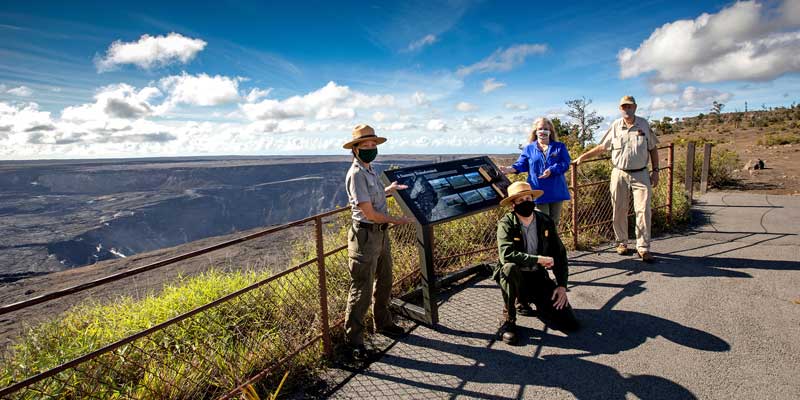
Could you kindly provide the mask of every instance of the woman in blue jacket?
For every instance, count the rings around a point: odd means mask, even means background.
[[[536,200],[536,209],[550,216],[558,227],[563,201],[571,199],[569,193],[564,175],[569,168],[571,159],[566,146],[562,142],[558,142],[555,130],[551,121],[546,118],[539,118],[533,122],[533,128],[529,138],[529,143],[523,150],[517,161],[513,165],[501,168],[503,172],[507,174],[528,173],[527,181],[532,188],[544,191],[543,195]]]

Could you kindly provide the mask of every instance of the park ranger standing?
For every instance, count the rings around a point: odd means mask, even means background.
[[[373,170],[371,163],[378,154],[377,146],[385,142],[386,138],[378,137],[372,127],[362,124],[356,126],[352,132],[352,140],[342,145],[346,149],[351,150],[354,158],[346,177],[346,189],[352,212],[352,225],[348,231],[348,247],[350,282],[345,319],[345,331],[351,358],[364,361],[368,356],[364,343],[364,317],[374,296],[373,313],[376,332],[392,335],[404,334],[404,330],[393,322],[389,307],[392,284],[392,263],[388,230],[389,224],[405,224],[412,221],[405,217],[393,217],[388,214],[386,195],[394,191],[408,188],[395,182],[384,188],[377,173]]]
[[[652,131],[646,119],[634,115],[637,108],[634,96],[623,96],[619,105],[622,117],[613,122],[601,140],[599,145],[588,151],[575,160],[576,164],[600,155],[607,151],[611,151],[611,160],[614,167],[611,176],[610,189],[613,206],[613,227],[617,244],[616,252],[621,255],[627,254],[628,231],[629,193],[633,193],[636,227],[636,247],[641,260],[652,263],[654,259],[650,251],[651,229],[651,208],[652,188],[658,184],[659,174],[659,163],[657,147],[658,140]],[[648,173],[647,167],[648,157],[652,165],[652,170]]]

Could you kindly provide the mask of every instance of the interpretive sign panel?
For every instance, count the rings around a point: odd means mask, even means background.
[[[505,194],[510,181],[499,170],[488,156],[471,158],[384,171],[382,178],[387,185],[394,180],[409,187],[398,192],[400,205],[411,212],[420,224],[427,225],[444,222],[451,219],[484,210],[497,205]]]

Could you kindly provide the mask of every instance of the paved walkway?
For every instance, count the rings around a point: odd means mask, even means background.
[[[499,289],[491,279],[478,278],[447,298],[440,307],[441,321],[435,330],[419,325],[404,339],[391,343],[383,357],[359,371],[339,371],[338,376],[345,379],[326,395],[336,399],[457,399],[466,398],[497,399],[633,399],[707,399],[800,399],[800,252],[800,196],[774,196],[733,193],[710,193],[699,200],[695,218],[704,221],[686,234],[657,238],[652,246],[660,261],[649,266],[632,257],[618,257],[610,246],[593,253],[571,253],[570,299],[584,328],[569,336],[549,329],[537,318],[520,317],[521,344],[513,347],[498,341],[497,332],[502,307]]]

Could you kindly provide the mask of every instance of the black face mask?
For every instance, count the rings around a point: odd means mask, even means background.
[[[514,212],[523,217],[528,217],[532,215],[534,211],[535,205],[534,201],[525,201],[514,206]]]
[[[378,148],[373,148],[375,149],[360,149],[359,148],[357,157],[363,162],[368,164],[372,162],[377,157],[378,153]]]

